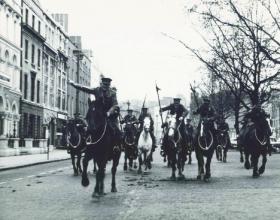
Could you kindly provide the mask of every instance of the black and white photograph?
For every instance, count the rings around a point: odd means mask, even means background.
[[[0,0],[0,220],[249,220],[276,220],[280,218],[280,0],[70,0]]]

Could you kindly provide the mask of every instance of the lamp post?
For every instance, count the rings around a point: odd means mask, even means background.
[[[84,55],[82,51],[83,50],[73,50],[74,57],[75,55],[77,59],[77,84],[79,84],[80,70],[80,60],[82,60]],[[76,89],[76,114],[80,113],[79,112],[79,91],[80,90]]]

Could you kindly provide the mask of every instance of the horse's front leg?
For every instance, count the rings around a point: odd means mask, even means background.
[[[83,160],[82,178],[82,185],[86,187],[87,186],[89,185],[89,181],[87,173],[88,163],[91,158],[91,157],[90,153],[87,153],[86,151],[85,156]]]
[[[77,176],[78,175],[78,171],[75,163],[75,155],[72,149],[70,152],[72,164],[74,173],[74,176]]]
[[[203,178],[204,172],[204,160],[203,155],[200,149],[198,149],[199,147],[197,146],[195,150],[196,157],[198,162],[198,172],[197,179],[200,180]]]
[[[128,153],[126,148],[125,147],[124,156],[124,169],[123,167],[124,171],[127,171],[127,161],[128,155],[127,157]]]
[[[93,158],[93,163],[94,167],[93,172],[95,175],[97,172],[97,167],[96,162]]]
[[[204,180],[207,181],[209,180],[211,176],[211,172],[210,168],[211,164],[212,155],[207,155],[207,158],[205,166],[206,172],[205,177],[204,175]]]
[[[250,154],[247,152],[245,152],[245,161],[244,166],[246,169],[250,169],[251,168],[251,164],[249,160],[249,158]]]
[[[112,192],[117,192],[115,177],[117,169],[117,167],[119,163],[120,155],[121,157],[121,152],[119,153],[114,153],[113,158],[113,163],[111,171],[112,175],[111,191]]]
[[[77,156],[77,163],[76,163],[78,171],[80,172],[78,173],[82,173],[81,162],[81,153],[78,153]]]
[[[184,176],[182,172],[183,172],[184,160],[183,155],[184,157],[182,150],[180,153],[179,151],[177,163],[178,173],[178,179],[180,180],[184,179]]]
[[[267,160],[267,152],[262,152],[261,156],[262,154],[262,164],[260,168],[259,169],[259,174],[263,174],[264,173]]]
[[[142,166],[141,168],[142,164],[142,161],[143,163],[142,158],[142,154],[139,150],[138,157],[138,163],[139,161],[138,172],[139,174],[142,173]]]
[[[260,174],[259,173],[258,166],[259,154],[255,153],[256,154],[252,154],[251,158],[253,167],[253,177],[259,177]]]
[[[105,177],[106,163],[108,161],[104,160],[101,163],[101,164],[98,171],[99,175],[99,190],[98,192],[100,196],[103,196],[105,194],[104,191],[104,181]]]
[[[240,162],[243,163],[244,161],[244,157],[243,153],[244,155],[243,147],[242,146],[238,147],[241,149],[239,149],[240,153]]]

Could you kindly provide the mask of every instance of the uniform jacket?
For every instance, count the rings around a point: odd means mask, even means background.
[[[93,94],[95,96],[96,100],[96,101],[100,101],[104,103],[105,107],[105,109],[104,110],[110,114],[111,114],[115,111],[118,106],[118,100],[117,102],[116,92],[110,88],[108,91],[102,91],[104,90],[100,87],[94,88],[89,88],[85,86],[74,84],[73,86],[77,89],[85,92],[89,94]]]
[[[174,104],[170,104],[169,106],[162,108],[162,110],[163,112],[169,110],[171,115],[175,115],[176,114],[177,121],[180,117],[185,117],[188,113],[188,111],[182,104],[178,104],[178,105],[177,109]]]

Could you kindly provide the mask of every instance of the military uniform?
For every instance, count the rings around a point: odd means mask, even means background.
[[[137,119],[135,115],[128,115],[130,114],[126,115],[122,121],[121,120],[121,124],[131,122],[137,122]]]
[[[209,105],[210,103],[211,102],[207,99],[204,99],[204,103],[203,104],[199,106],[199,108],[195,111],[192,113],[195,115],[199,114],[200,116],[200,121],[198,126],[198,130],[200,130],[201,122],[203,118],[214,118],[215,116],[215,112],[213,108]],[[213,134],[216,134],[216,130],[214,126],[214,122],[211,121],[210,124],[210,129]]]
[[[223,121],[218,122],[217,125],[217,130],[222,132],[226,133],[227,143],[226,150],[231,146],[229,134],[229,126],[227,122],[223,120]]]
[[[177,125],[181,117],[183,117],[187,116],[188,112],[188,111],[183,105],[178,102],[180,102],[180,98],[174,98],[174,103],[173,103],[168,106],[161,109],[162,112],[169,110],[171,115],[176,115]],[[184,145],[186,144],[187,137],[186,136],[185,127],[185,123],[182,121],[180,128],[179,128],[181,135],[182,136]],[[166,123],[165,125],[162,126],[166,126]]]
[[[246,113],[243,120],[244,122],[243,126],[240,133],[240,139],[241,141],[245,139],[243,138],[246,138],[248,131],[249,133],[249,128],[248,126],[250,121],[251,121],[256,124],[259,124],[257,123],[262,120],[264,121],[263,128],[264,132],[265,130],[265,134],[268,138],[268,144],[267,142],[268,148],[270,154],[272,150],[272,148],[269,137],[272,135],[272,131],[268,121],[267,122],[267,118],[269,118],[269,116],[261,107],[255,106],[250,110],[250,111]]]
[[[77,89],[93,95],[95,96],[95,101],[103,103],[104,107],[104,114],[108,114],[107,115],[109,119],[109,125],[113,128],[115,139],[119,144],[121,140],[121,132],[119,126],[118,120],[119,110],[117,98],[116,94],[116,90],[113,89],[109,87],[108,89],[104,90],[102,86],[95,88],[91,88],[73,83],[71,83],[72,86]],[[111,80],[112,79],[106,78],[102,78],[102,82],[110,84]],[[88,120],[89,114],[89,110],[85,118]]]

